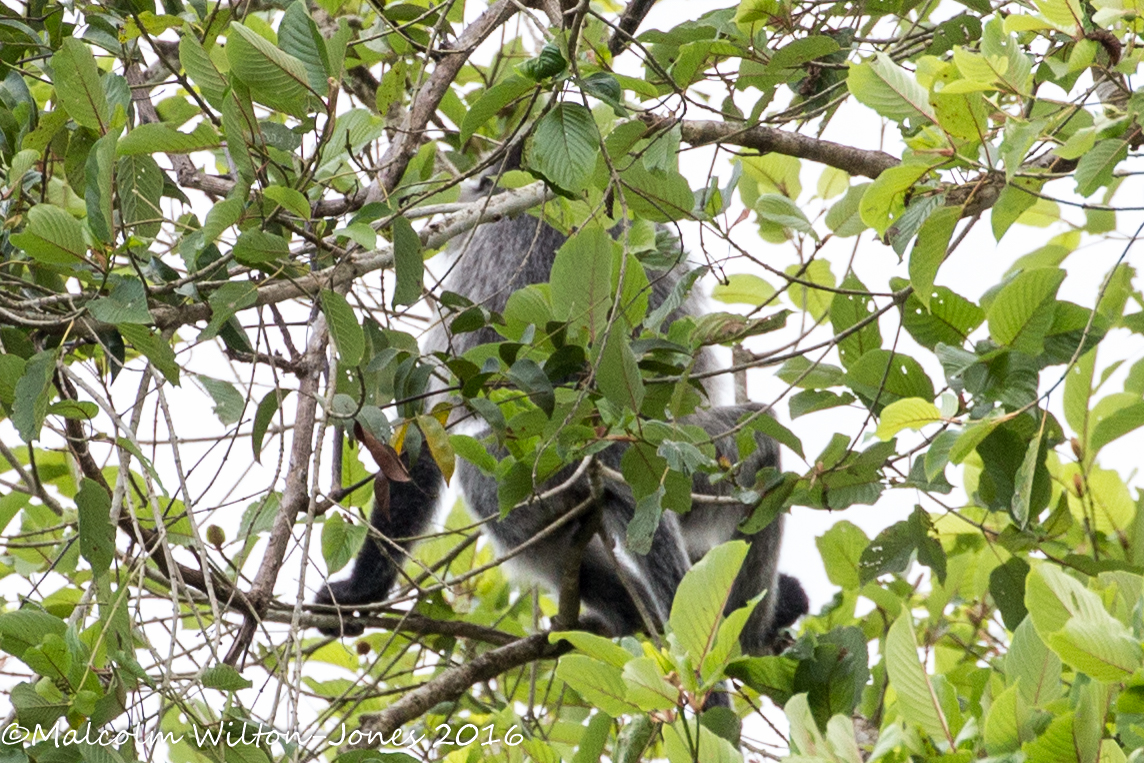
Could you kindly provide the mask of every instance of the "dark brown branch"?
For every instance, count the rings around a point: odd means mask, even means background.
[[[484,39],[516,13],[518,7],[510,0],[498,0],[462,32],[452,50],[444,51],[427,83],[417,94],[405,122],[381,159],[376,184],[370,187],[366,201],[380,200],[390,195],[396,188],[404,174],[409,162],[420,148],[422,133],[435,113],[442,99],[472,52]]]
[[[857,148],[796,133],[760,125],[751,127],[719,121],[680,121],[683,141],[695,146],[716,143],[734,145],[763,152],[772,152],[813,161],[843,170],[852,175],[876,178],[885,170],[900,164],[900,159],[882,151]],[[663,120],[649,115],[643,120],[658,126]]]
[[[310,500],[309,467],[313,453],[318,393],[328,339],[324,317],[319,315],[314,322],[309,343],[300,363],[300,379],[288,471],[280,505],[267,544],[266,550],[249,592],[254,611],[246,613],[238,635],[225,659],[226,664],[236,665],[249,646],[260,620],[271,600],[274,586],[292,536],[293,528],[299,514],[305,510]]]
[[[544,632],[518,640],[513,643],[485,653],[465,664],[450,668],[421,686],[407,693],[383,711],[361,716],[360,732],[367,738],[352,747],[360,749],[375,748],[386,742],[395,730],[410,721],[421,717],[436,704],[458,698],[476,684],[493,679],[505,672],[540,659],[557,657],[569,648],[565,641],[550,645],[548,632]]]
[[[618,21],[608,44],[609,52],[614,56],[619,55],[633,38],[636,31],[654,4],[656,0],[631,0]]]

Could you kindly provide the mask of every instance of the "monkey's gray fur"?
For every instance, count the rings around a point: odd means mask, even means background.
[[[753,507],[741,504],[695,503],[687,514],[665,511],[646,555],[634,554],[619,541],[609,554],[602,538],[623,539],[636,507],[628,487],[604,478],[598,503],[604,532],[593,536],[585,549],[580,570],[581,626],[613,637],[644,630],[644,619],[632,597],[634,593],[658,626],[666,623],[677,587],[687,570],[713,546],[734,538],[745,538],[751,546],[726,608],[729,613],[765,590],[769,591],[742,632],[741,644],[746,654],[769,654],[779,632],[807,611],[807,598],[797,580],[776,572],[782,529],[782,516],[754,536],[743,536],[736,528]],[[524,215],[480,226],[463,246],[442,286],[492,311],[503,312],[510,294],[527,285],[548,282],[556,253],[566,238],[534,217]],[[321,591],[316,602],[347,607],[385,600],[411,544],[405,539],[425,533],[434,515],[442,482],[440,472],[426,448],[411,467],[411,483],[392,482],[389,513],[375,510],[370,522],[384,540],[367,539],[349,579],[332,583]],[[494,520],[485,525],[499,551],[508,551],[537,536],[548,525],[591,496],[588,474],[551,498],[533,500],[500,520],[496,481],[463,461],[456,472],[468,505],[481,518]],[[579,527],[590,518],[586,513],[516,556],[511,563],[527,577],[559,591],[565,561]],[[714,436],[718,455],[735,464],[739,459],[733,437],[725,436],[747,412],[758,412],[759,405],[739,405],[704,409],[686,418]],[[428,351],[449,349],[458,354],[501,338],[490,328],[451,337],[440,327],[427,339]],[[759,468],[779,465],[778,446],[769,438],[757,434],[758,448],[743,464],[737,475],[741,485],[752,487]],[[663,303],[683,272],[682,266],[651,276],[650,310]],[[602,465],[619,472],[624,446],[616,444],[595,456]],[[693,490],[698,495],[727,495],[727,484],[712,485],[704,475],[695,476]],[[555,475],[538,493],[567,481],[577,472],[574,463]],[[349,636],[361,633],[361,624],[345,619],[341,632]],[[671,321],[698,308],[691,300],[667,320]],[[710,367],[710,358],[700,358],[697,367]]]

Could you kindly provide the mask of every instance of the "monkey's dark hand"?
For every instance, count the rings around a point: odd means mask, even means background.
[[[801,617],[809,613],[809,600],[799,581],[793,577],[785,574],[779,574],[778,591],[779,596],[774,613],[773,629],[777,631],[790,627]]]
[[[314,604],[329,606],[339,605],[344,608],[363,602],[351,600],[354,598],[353,581],[346,580],[332,583],[323,587],[314,600]],[[338,613],[340,624],[335,627],[328,627],[318,628],[322,635],[332,637],[341,637],[345,636],[354,637],[362,635],[364,628],[360,621],[353,618],[352,613],[343,611]]]

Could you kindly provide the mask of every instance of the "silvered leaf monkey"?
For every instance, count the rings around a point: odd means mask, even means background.
[[[741,645],[747,654],[769,654],[778,633],[808,611],[808,600],[797,580],[776,572],[783,520],[781,515],[756,534],[746,537],[738,528],[753,506],[735,501],[694,501],[689,513],[664,512],[644,554],[634,552],[622,541],[637,510],[631,489],[616,479],[604,479],[572,462],[536,489],[536,495],[501,518],[497,480],[463,460],[456,468],[460,486],[471,510],[482,519],[499,552],[530,544],[509,563],[527,579],[560,591],[567,556],[585,523],[595,521],[601,526],[583,548],[579,569],[580,626],[611,636],[627,635],[666,623],[677,587],[685,573],[713,546],[736,537],[746,540],[750,547],[725,609],[730,612],[767,590],[742,633]],[[435,514],[443,482],[441,472],[426,447],[408,466],[408,481],[391,481],[388,505],[376,505],[370,520],[376,532],[365,542],[348,579],[331,583],[318,594],[317,602],[349,608],[385,600],[415,537],[426,532]],[[442,286],[491,311],[502,314],[512,293],[530,285],[547,283],[565,236],[539,219],[525,215],[479,226],[468,239]],[[700,409],[680,422],[701,427],[712,437],[720,464],[738,464],[740,459],[735,437],[726,435],[747,415],[760,412],[761,406],[748,404]],[[480,345],[504,340],[491,326],[451,336],[443,324],[428,337],[426,350],[460,355]],[[779,449],[772,439],[756,433],[757,446],[739,465],[734,480],[744,488],[753,488],[759,469],[779,466]],[[650,278],[649,311],[669,300],[685,271],[681,261]],[[617,443],[594,454],[606,475],[620,473],[627,444]],[[691,492],[705,496],[729,496],[736,486],[695,473]],[[599,512],[583,512],[554,532],[542,533],[555,521],[593,497]],[[684,315],[698,315],[696,301],[688,296],[667,318],[667,324]],[[341,632],[349,636],[361,633],[361,624],[345,619]],[[694,368],[712,367],[704,349]],[[477,439],[492,439],[487,429]],[[483,179],[482,186],[491,188],[491,178]]]

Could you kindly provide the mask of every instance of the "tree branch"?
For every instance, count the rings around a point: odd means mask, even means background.
[[[425,86],[419,90],[395,141],[391,143],[380,161],[377,179],[366,192],[365,201],[379,201],[389,196],[397,187],[409,162],[420,148],[423,131],[435,113],[441,101],[469,56],[482,41],[517,12],[517,6],[510,0],[498,0],[462,32],[453,49],[442,56]]]
[[[876,178],[885,170],[900,164],[900,159],[882,151],[861,149],[775,128],[758,125],[749,127],[733,123],[714,121],[684,121],[679,121],[684,141],[694,146],[716,143],[734,145],[766,153],[771,152],[813,161],[843,170],[852,175]],[[652,115],[645,115],[643,120],[654,126],[662,124],[663,120]]]
[[[565,642],[550,645],[548,632],[542,632],[480,655],[468,663],[450,668],[416,689],[410,691],[380,713],[362,715],[360,731],[367,738],[351,747],[359,749],[375,748],[382,744],[402,725],[423,715],[436,704],[458,698],[477,683],[490,680],[505,672],[542,658],[555,658],[570,648]]]

